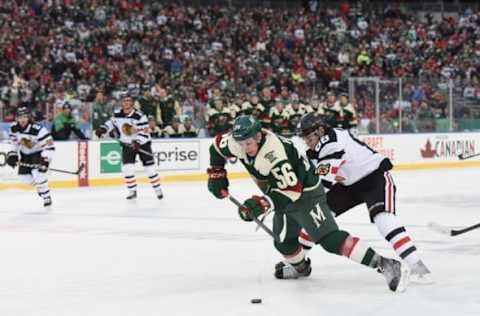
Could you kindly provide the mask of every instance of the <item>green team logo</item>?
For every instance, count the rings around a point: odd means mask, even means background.
[[[121,160],[122,162],[121,153],[121,146],[117,143],[100,143],[100,169],[101,173],[117,173],[121,172]]]

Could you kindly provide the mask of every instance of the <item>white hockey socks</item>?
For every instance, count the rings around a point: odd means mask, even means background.
[[[148,177],[153,189],[154,189],[156,193],[159,198],[163,197],[163,193],[162,193],[160,181],[160,177],[157,171],[156,170],[154,165],[149,165],[151,166],[145,166],[145,172]]]
[[[124,164],[122,168],[127,189],[131,194],[136,191],[137,186],[135,173],[134,172],[134,164]]]
[[[382,212],[375,216],[374,222],[378,229],[381,235],[391,244],[393,248],[400,258],[406,262],[410,268],[414,267],[416,263],[420,261],[417,251],[417,249],[403,226],[400,225],[398,220],[396,216],[390,213]]]
[[[34,169],[32,171],[32,178],[38,194],[44,201],[44,206],[49,206],[51,203],[51,199],[50,192],[48,184],[48,179],[46,173],[39,172],[38,170]]]

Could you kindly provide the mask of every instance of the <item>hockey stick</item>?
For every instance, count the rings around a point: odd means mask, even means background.
[[[277,242],[281,242],[280,238],[262,222],[257,218],[253,215],[253,221],[268,234]],[[224,190],[223,189],[222,194],[226,197],[228,197],[230,201],[240,208],[246,208],[244,205],[235,198],[228,193],[228,191]]]
[[[435,223],[432,222],[428,224],[428,227],[437,232],[451,236],[456,236],[470,231],[476,229],[480,228],[480,223],[461,229],[455,229],[452,227],[445,226]]]
[[[48,170],[49,170],[60,173],[70,174],[75,175],[79,175],[82,170],[83,170],[85,166],[82,162],[79,167],[77,171],[71,171],[59,169],[52,168],[48,168]],[[37,164],[31,164],[20,162],[19,165],[20,166],[37,169],[43,169],[44,167],[43,165]]]
[[[480,153],[478,153],[476,154],[468,155],[466,156],[463,154],[458,155],[458,157],[460,160],[464,160],[479,156],[480,156]]]
[[[141,148],[139,148],[135,150],[133,146],[134,145],[118,142],[121,144],[119,145],[124,145],[140,153],[142,153],[153,158],[155,158],[155,155],[154,154],[147,151]]]

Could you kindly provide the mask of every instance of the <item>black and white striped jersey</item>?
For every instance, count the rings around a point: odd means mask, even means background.
[[[307,155],[312,161],[316,167],[319,174],[323,180],[330,182],[335,182],[336,175],[345,179],[341,183],[345,185],[351,185],[378,169],[381,163],[388,158],[378,153],[361,141],[356,138],[347,130],[336,128],[330,128],[328,133],[321,137],[319,142],[314,150],[308,150]]]
[[[20,152],[24,154],[32,154],[44,151],[44,150],[51,151],[55,150],[53,139],[50,133],[46,128],[41,126],[37,124],[30,123],[23,129],[18,122],[12,124],[9,131],[9,138],[13,146],[13,151]]]
[[[151,137],[148,125],[148,120],[145,114],[139,110],[133,109],[129,114],[125,114],[122,109],[114,110],[113,118],[112,116],[104,125],[108,132],[114,130],[120,135],[119,138],[120,142],[126,144],[130,144],[134,141],[144,144],[150,141]]]

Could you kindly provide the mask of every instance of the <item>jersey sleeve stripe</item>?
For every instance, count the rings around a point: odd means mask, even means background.
[[[52,134],[48,133],[38,139],[39,143],[40,142],[51,136],[51,135]]]

